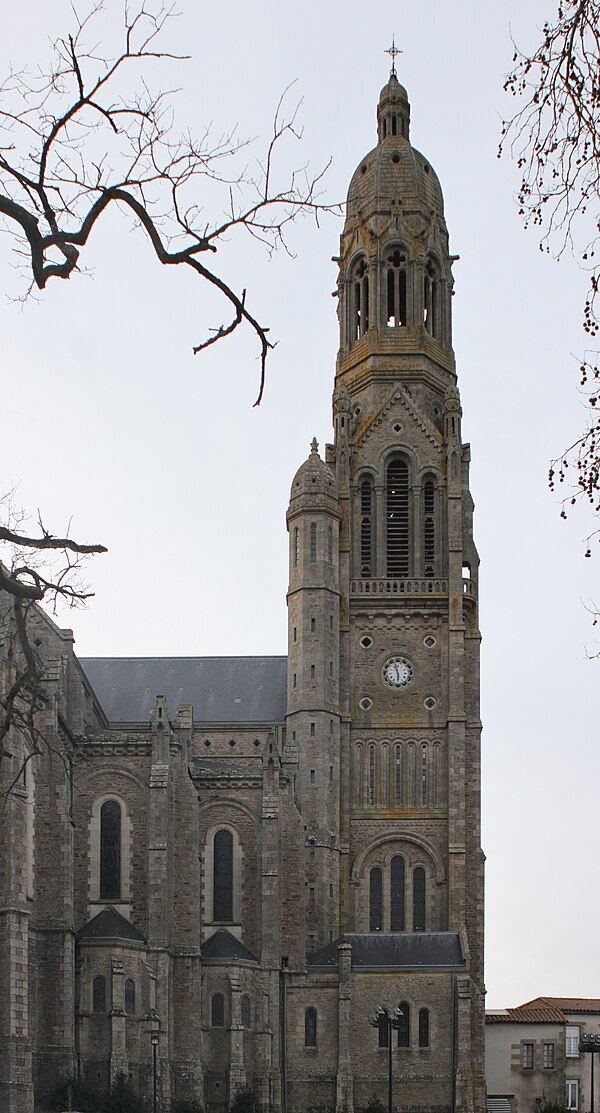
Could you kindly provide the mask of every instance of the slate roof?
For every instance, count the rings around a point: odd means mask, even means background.
[[[221,961],[230,960],[248,962],[258,964],[258,959],[236,938],[226,929],[220,928],[201,946],[201,956],[203,961]]]
[[[87,658],[79,659],[109,722],[114,723],[147,723],[157,694],[165,696],[170,716],[174,717],[181,704],[192,704],[195,723],[256,724],[282,723],[285,719],[287,698],[287,658],[282,656],[265,657]]]
[[[84,925],[77,933],[77,940],[119,940],[144,945],[146,941],[142,934],[138,931],[119,913],[112,906],[107,906],[99,913]]]
[[[308,968],[327,969],[337,969],[337,949],[340,942],[347,942],[352,946],[352,969],[404,969],[427,968],[465,969],[458,933],[448,932],[429,933],[425,932],[409,933],[394,933],[374,932],[365,934],[349,933],[307,956]]]

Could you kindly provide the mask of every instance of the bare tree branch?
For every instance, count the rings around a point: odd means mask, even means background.
[[[591,339],[597,336],[600,325],[597,299],[600,276],[596,258],[600,233],[600,0],[559,0],[555,21],[544,23],[541,44],[529,55],[515,47],[513,69],[504,82],[504,90],[522,102],[522,107],[503,126],[498,156],[507,148],[522,174],[517,198],[524,226],[539,230],[539,250],[561,256],[566,249],[577,255],[590,280],[583,313],[583,328]],[[589,503],[595,513],[600,512],[600,378],[598,352],[588,350],[580,361],[580,390],[586,415],[584,430],[557,459],[552,461],[549,473],[549,488],[565,483],[569,491],[562,501],[562,517],[580,498]],[[586,542],[586,555],[591,555],[590,538],[600,535],[596,530]]]
[[[39,79],[12,72],[0,87],[0,213],[16,235],[19,251],[26,246],[30,283],[42,291],[53,278],[69,279],[80,268],[82,254],[96,225],[111,206],[129,211],[148,237],[160,264],[186,266],[220,293],[234,310],[230,324],[212,330],[192,346],[195,355],[245,324],[253,331],[259,343],[261,374],[257,405],[263,394],[267,354],[273,345],[268,336],[269,329],[248,308],[246,289],[239,293],[210,265],[199,260],[201,254],[215,256],[222,241],[243,230],[261,241],[270,252],[281,246],[287,250],[286,227],[301,215],[317,216],[325,209],[339,211],[339,206],[324,206],[319,198],[323,172],[312,176],[305,170],[292,172],[286,182],[278,166],[279,149],[287,138],[300,139],[296,110],[286,119],[283,109],[285,92],[276,109],[271,136],[264,159],[258,159],[254,171],[235,162],[251,145],[232,132],[215,139],[208,128],[198,141],[189,135],[175,136],[167,96],[151,92],[144,76],[149,63],[176,57],[160,48],[160,36],[174,9],[142,0],[132,9],[125,3],[121,51],[107,59],[86,44],[103,10],[97,3],[84,19],[75,14],[76,30],[54,43],[54,65]],[[225,185],[227,209],[210,215],[193,196],[198,187],[209,183]],[[138,92],[130,94],[130,71],[138,72]],[[232,169],[226,177],[221,170],[225,158]]]

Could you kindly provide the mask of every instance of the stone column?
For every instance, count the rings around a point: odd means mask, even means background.
[[[351,1018],[352,979],[351,960],[351,945],[342,941],[338,948],[338,969],[339,973],[338,994],[338,1067],[336,1085],[336,1113],[354,1113],[353,1098],[352,1049]]]
[[[123,962],[115,957],[111,959],[111,994],[112,1006],[110,1014],[110,1032],[111,1036],[110,1055],[110,1082],[112,1086],[118,1074],[122,1073],[128,1076],[128,1063],[126,1047],[126,1021],[124,1005],[124,982],[125,968]]]

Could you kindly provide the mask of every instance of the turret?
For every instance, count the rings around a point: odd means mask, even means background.
[[[302,814],[306,835],[306,925],[309,950],[329,941],[337,932],[339,789],[339,514],[337,482],[331,470],[319,457],[317,441],[313,439],[310,455],[294,477],[287,519],[290,542],[290,573],[288,597],[288,705],[286,750],[297,755],[296,800]]]

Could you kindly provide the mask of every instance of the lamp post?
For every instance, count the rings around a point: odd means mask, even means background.
[[[585,1034],[580,1037],[579,1049],[580,1054],[590,1053],[591,1057],[591,1076],[590,1085],[591,1089],[590,1106],[590,1113],[594,1113],[594,1055],[600,1053],[600,1035],[589,1034]]]
[[[157,1113],[157,1054],[159,1042],[159,1032],[158,1028],[153,1028],[150,1034],[151,1038],[152,1054],[153,1076],[153,1113]]]
[[[393,1085],[392,1062],[392,1031],[400,1029],[405,1021],[403,1010],[397,1006],[392,1017],[388,1010],[382,1006],[378,1005],[375,1009],[374,1013],[369,1023],[381,1032],[385,1032],[386,1044],[388,1051],[388,1113],[393,1113]]]

